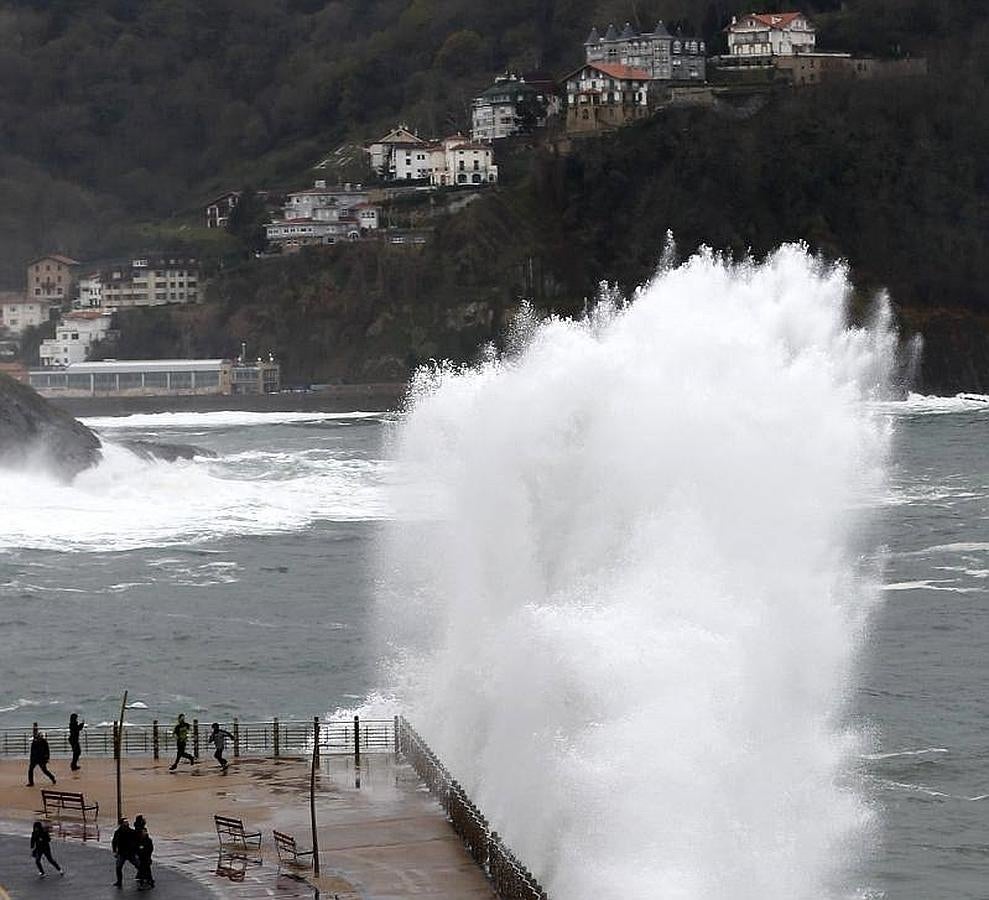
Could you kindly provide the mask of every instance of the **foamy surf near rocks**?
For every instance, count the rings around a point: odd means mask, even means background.
[[[0,466],[7,467],[41,468],[49,470],[59,478],[70,480],[78,473],[98,463],[101,458],[101,442],[95,433],[66,412],[49,403],[31,388],[5,375],[0,373]]]

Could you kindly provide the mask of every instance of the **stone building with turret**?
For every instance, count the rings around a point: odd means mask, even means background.
[[[647,73],[651,81],[675,81],[704,82],[706,77],[706,47],[703,40],[671,34],[661,20],[651,32],[639,32],[627,22],[621,32],[613,25],[609,25],[603,36],[594,27],[584,43],[586,63],[616,64]]]

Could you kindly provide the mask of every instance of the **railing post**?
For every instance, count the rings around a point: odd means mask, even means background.
[[[279,721],[276,716],[273,720],[273,754],[275,758],[279,757],[280,742],[279,731]]]
[[[233,754],[234,758],[238,758],[240,755],[240,739],[239,720],[236,716],[233,720]]]
[[[160,757],[159,732],[159,723],[157,719],[154,719],[152,725],[152,737],[153,759],[157,761]]]
[[[193,756],[198,758],[200,754],[199,737],[199,722],[197,718],[193,718]]]
[[[320,761],[319,740],[320,723],[318,716],[313,716],[314,738],[313,760],[315,765],[319,765]]]
[[[360,765],[360,729],[359,716],[355,715],[354,718],[354,737],[355,759],[355,765],[359,767]]]

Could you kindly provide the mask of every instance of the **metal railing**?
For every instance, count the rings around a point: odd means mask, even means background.
[[[309,720],[273,720],[265,722],[241,722],[237,717],[221,726],[235,736],[228,746],[231,757],[272,757],[309,755],[313,748],[314,722],[319,721],[319,753],[358,755],[362,752],[392,751],[396,749],[396,719],[335,719],[321,720],[317,718]],[[174,756],[176,746],[172,722],[163,724],[156,721],[143,724],[125,723],[122,730],[121,753],[125,756],[151,756],[156,759]],[[67,756],[71,754],[67,726],[35,725],[0,729],[0,756],[28,756],[35,727],[45,734],[52,756]],[[79,737],[83,756],[113,756],[115,724],[86,725]],[[209,728],[193,718],[186,749],[196,756],[208,749]]]
[[[497,895],[504,900],[547,900],[547,896],[533,874],[526,869],[495,831],[490,830],[486,819],[431,749],[403,717],[398,717],[394,723],[398,749],[437,798],[446,812],[454,829],[461,838],[467,851],[483,870],[491,882]]]

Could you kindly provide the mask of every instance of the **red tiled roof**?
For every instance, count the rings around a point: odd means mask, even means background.
[[[466,150],[485,150],[489,151],[491,150],[490,146],[482,143],[473,142],[467,142],[456,145],[451,148],[453,150],[461,149]]]
[[[608,63],[588,62],[581,66],[569,75],[567,77],[581,71],[586,68],[591,68],[601,72],[609,77],[624,80],[638,80],[647,81],[652,79],[648,72],[622,64],[614,63]]]
[[[802,12],[785,12],[783,13],[751,13],[743,17],[739,24],[743,24],[746,19],[754,19],[761,24],[767,27],[774,29],[781,30],[789,26],[795,20],[803,16]]]
[[[107,314],[99,310],[76,310],[68,312],[63,315],[63,319],[90,320],[106,316]]]

